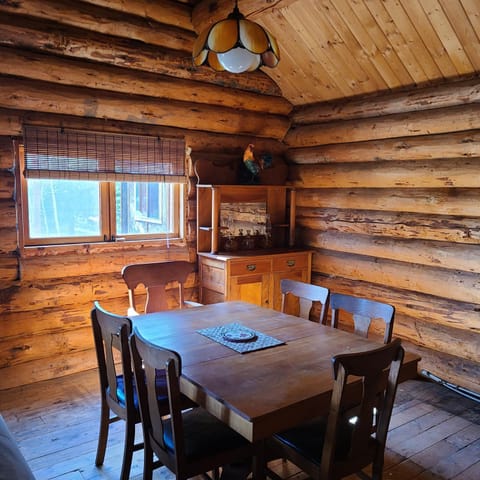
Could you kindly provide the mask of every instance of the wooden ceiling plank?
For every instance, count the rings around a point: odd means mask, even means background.
[[[430,53],[433,60],[438,67],[443,77],[448,78],[455,76],[458,72],[446,51],[438,35],[438,32],[434,29],[425,12],[421,6],[418,0],[399,0],[403,7],[404,11],[408,12],[408,15],[417,32],[420,32],[421,37],[425,46]]]
[[[327,0],[323,2],[323,8],[328,9],[328,15],[325,14],[326,19],[330,22],[331,27],[335,30],[336,34],[340,36],[346,47],[356,60],[363,70],[368,78],[371,86],[368,91],[372,91],[385,90],[387,87],[385,81],[367,56],[362,46],[347,25],[342,17],[338,13],[331,0]]]
[[[356,93],[346,76],[353,77],[345,71],[346,67],[337,57],[332,46],[317,27],[318,18],[310,14],[308,9],[300,11],[292,9],[286,17],[292,28],[304,42],[305,48],[301,50],[303,55],[299,56],[299,51],[297,48],[297,61],[305,62],[310,58],[312,72],[315,68],[315,64],[320,64],[329,75],[336,88],[341,91],[343,96],[351,96]],[[298,2],[295,6],[301,5]],[[339,75],[340,71],[344,75]]]
[[[192,12],[192,24],[195,31],[199,33],[214,23],[227,17],[233,11],[235,4],[235,0],[202,0],[196,4]],[[262,24],[263,17],[268,16],[275,10],[283,9],[299,0],[241,0],[238,5],[240,11],[245,17],[258,22]]]
[[[391,67],[389,63],[376,43],[375,39],[371,36],[371,32],[363,22],[356,16],[351,7],[350,2],[343,0],[335,0],[334,6],[339,15],[343,18],[345,23],[351,31],[353,35],[357,40],[365,53],[377,70],[389,88],[395,88],[403,86],[404,84]]]
[[[320,63],[316,63],[313,71],[309,61],[298,62],[300,55],[298,51],[298,45],[301,44],[301,39],[297,37],[284,15],[284,10],[277,10],[273,18],[268,21],[265,25],[278,39],[280,47],[281,61],[281,68],[277,68],[271,69],[265,68],[265,72],[282,87],[282,93],[287,98],[291,98],[296,103],[303,104],[312,102],[316,98],[328,99],[337,98],[343,94],[337,89],[329,74]],[[283,43],[282,39],[287,39]],[[290,97],[289,93],[295,97]]]
[[[371,13],[367,4],[368,0],[357,0],[353,13],[366,28],[367,32],[374,41],[381,54],[385,58],[391,69],[399,80],[401,86],[412,84],[414,80],[398,56],[395,49],[378,24],[376,19]]]
[[[395,24],[398,31],[403,37],[406,43],[406,47],[413,56],[424,73],[429,80],[433,80],[441,78],[442,74],[424,43],[421,37],[415,28],[410,18],[401,3],[396,0],[385,0],[384,7],[388,12],[391,19]]]
[[[125,13],[134,15],[190,31],[194,32],[191,20],[192,14],[192,7],[186,4],[182,4],[174,0],[149,1],[147,0],[83,0],[84,2],[107,8]]]
[[[44,21],[52,21],[95,32],[137,40],[150,44],[181,51],[190,52],[196,35],[191,32],[166,25],[158,24],[152,25],[151,21],[135,17],[129,17],[127,21],[122,13],[84,3],[74,2],[68,2],[61,0],[42,0],[41,5],[35,0],[17,0],[13,2],[0,2],[0,12],[24,15]]]
[[[338,32],[339,27],[337,26],[336,21],[340,21],[343,27],[344,23],[337,14],[332,16],[330,7],[324,8],[316,2],[311,2],[311,11],[310,15],[305,15],[308,19],[313,34],[316,30],[318,36],[321,36],[321,43],[331,51],[332,60],[337,66],[337,70],[342,72],[345,79],[354,91],[354,95],[368,93],[374,91],[378,88],[378,84],[365,70],[362,64],[357,60],[363,57],[355,55],[356,51],[349,48],[344,41],[342,36]]]
[[[383,2],[368,0],[366,6],[370,13],[385,36],[385,37],[405,69],[416,84],[423,84],[427,82],[428,78],[420,64],[411,50],[404,35],[400,31],[397,26],[389,11],[383,6]]]
[[[434,29],[437,33],[444,47],[451,59],[459,75],[464,75],[470,73],[474,70],[472,65],[460,41],[443,10],[441,5],[438,0],[422,0],[421,4]]]
[[[480,6],[477,0],[460,0],[463,7],[465,11],[469,21],[476,34],[477,38],[475,43],[477,46],[480,41]]]
[[[461,4],[457,1],[447,0],[440,0],[443,9],[458,37],[468,57],[476,71],[480,71],[480,49],[478,45],[478,38]],[[477,1],[477,6],[476,15],[480,15],[480,5]]]

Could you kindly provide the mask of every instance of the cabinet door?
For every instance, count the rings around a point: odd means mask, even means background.
[[[265,307],[269,307],[270,274],[254,274],[252,275],[244,275],[231,277],[230,282],[230,287],[229,300],[239,300]]]
[[[311,254],[306,252],[276,257],[273,262],[272,285],[272,303],[271,308],[279,311],[281,308],[281,292],[280,281],[283,279],[290,279],[305,282],[310,282],[311,270]]]
[[[261,306],[269,307],[270,278],[271,264],[270,260],[261,260],[249,258],[238,262],[232,262],[230,268],[229,289],[228,300],[241,300]]]

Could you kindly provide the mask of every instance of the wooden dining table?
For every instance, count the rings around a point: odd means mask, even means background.
[[[191,308],[146,314],[132,317],[133,325],[143,337],[153,343],[179,353],[182,360],[180,384],[183,393],[252,442],[258,442],[276,433],[319,415],[328,414],[333,383],[331,356],[341,353],[365,351],[383,345],[369,339],[293,316],[244,302],[233,301]],[[234,322],[284,342],[280,345],[246,353],[240,353],[201,334],[197,330],[229,324]],[[400,375],[400,381],[416,378],[419,355],[406,352]],[[358,394],[353,383],[351,393],[352,397]]]

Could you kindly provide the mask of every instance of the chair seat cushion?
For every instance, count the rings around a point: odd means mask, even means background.
[[[182,413],[183,421],[185,449],[186,456],[190,460],[211,455],[219,452],[242,447],[248,445],[248,441],[225,424],[201,408],[196,408]],[[171,422],[167,419],[164,423],[164,442],[168,449],[173,452],[174,448],[172,433]]]
[[[274,438],[284,443],[308,459],[313,463],[320,465],[327,425],[326,418],[317,418],[293,428],[274,435]],[[338,433],[335,458],[338,461],[346,458],[350,448],[353,425],[347,422],[342,422],[338,429]]]
[[[166,376],[165,371],[158,371],[156,377],[157,394],[157,398],[160,403],[168,404],[168,393]],[[117,375],[117,397],[120,404],[125,407],[126,403],[124,380],[123,375]],[[132,379],[133,387],[133,395],[134,405],[136,409],[139,409],[138,396],[135,382],[135,378]]]

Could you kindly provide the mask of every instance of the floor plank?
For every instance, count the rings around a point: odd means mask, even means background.
[[[0,392],[0,411],[38,480],[115,480],[119,478],[123,449],[124,426],[122,421],[111,425],[105,463],[100,469],[94,465],[99,423],[99,392],[97,371],[89,371],[55,380],[51,380]],[[419,380],[406,382],[399,385],[387,443],[385,458],[384,478],[390,480],[480,480],[480,405],[434,383]],[[269,466],[285,480],[307,480],[307,476],[292,464],[279,460]],[[143,453],[138,451],[134,456],[130,479],[137,480],[142,479]],[[173,476],[165,467],[155,471],[153,480],[173,480]],[[141,436],[141,429],[138,425],[137,436]]]

